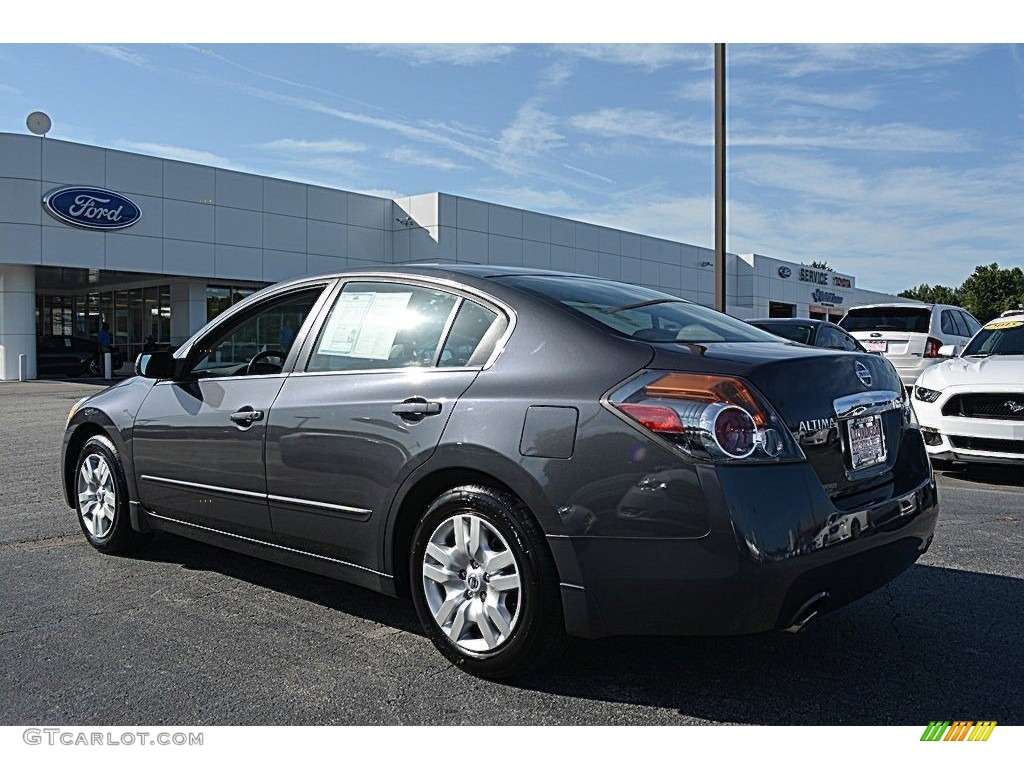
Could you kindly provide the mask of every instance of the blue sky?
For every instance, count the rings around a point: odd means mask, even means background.
[[[22,45],[0,44],[0,131],[23,132],[27,112],[42,108],[53,117],[55,137],[389,196],[440,190],[708,246],[713,245],[712,50],[711,45],[144,45]],[[754,252],[800,261],[821,259],[858,276],[859,285],[892,292],[923,282],[959,283],[980,262],[1024,266],[1024,67],[1021,48],[1010,45],[785,45],[736,45],[728,47],[729,105],[729,251]]]

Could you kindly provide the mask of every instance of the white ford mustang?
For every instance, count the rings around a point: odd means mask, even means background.
[[[914,386],[914,404],[930,457],[935,465],[952,462],[967,462],[1024,464],[1024,314],[996,319],[985,325],[970,341],[960,356],[925,370]],[[939,354],[952,353],[952,348],[943,348]]]

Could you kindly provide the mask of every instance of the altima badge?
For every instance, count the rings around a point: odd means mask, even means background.
[[[857,377],[864,386],[870,388],[873,380],[872,376],[866,365],[859,361],[855,362],[855,372]]]

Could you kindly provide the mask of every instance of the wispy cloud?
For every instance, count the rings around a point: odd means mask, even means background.
[[[235,164],[227,158],[208,151],[161,143],[120,140],[114,143],[116,147],[127,150],[144,153],[179,161],[229,168],[238,168]]]
[[[846,73],[861,71],[903,71],[927,69],[953,64],[974,56],[983,50],[983,46],[967,45],[921,45],[843,44],[799,45],[788,44],[784,45],[730,45],[727,50],[729,65],[739,70],[754,68],[763,71],[767,69],[777,75],[794,78],[814,74],[840,71]]]
[[[23,95],[23,93],[20,89],[4,84],[0,84],[0,93],[5,93],[13,95]]]
[[[84,44],[82,47],[94,52],[125,63],[140,67],[148,65],[146,57],[131,49],[120,45],[98,44]]]
[[[542,110],[535,101],[531,100],[521,106],[514,119],[502,130],[499,143],[501,156],[507,162],[516,163],[523,158],[534,157],[561,145],[565,139],[556,128],[558,121],[553,115]]]
[[[427,167],[445,171],[465,169],[469,166],[459,164],[447,158],[428,154],[407,146],[400,146],[384,154],[387,159],[400,164]]]
[[[709,136],[710,121],[699,121],[692,118],[678,119],[666,113],[648,110],[625,108],[605,108],[593,112],[576,115],[570,119],[571,125],[579,131],[609,138],[633,137],[668,143],[707,146],[713,137]]]
[[[627,66],[628,67],[653,71],[669,66],[681,64],[699,68],[711,68],[713,64],[713,48],[709,45],[641,44],[589,44],[585,45],[563,45],[558,48],[563,52],[579,58]]]
[[[613,184],[614,182],[612,178],[566,163],[562,163],[563,167],[574,172],[607,184]]]
[[[267,150],[306,154],[334,154],[339,153],[346,154],[363,152],[368,148],[362,144],[342,139],[314,140],[308,140],[288,138],[282,138],[272,141],[263,143],[257,146]]]
[[[373,52],[378,55],[401,58],[409,60],[418,65],[447,64],[462,66],[470,66],[493,63],[503,60],[514,52],[516,46],[504,44],[383,44],[379,45],[361,45],[357,47]]]
[[[804,112],[806,107],[867,112],[883,103],[878,88],[866,87],[845,90],[829,89],[817,89],[798,86],[790,82],[769,83],[733,77],[728,80],[728,105],[733,109],[740,106],[773,107],[777,111],[778,107],[794,107]],[[681,100],[712,104],[714,97],[713,81],[706,77],[685,83],[676,89],[676,95]]]
[[[1018,212],[1024,207],[1024,179],[1017,158],[1002,164],[959,170],[926,166],[903,167],[872,172],[857,166],[812,158],[769,153],[737,158],[731,167],[738,178],[733,187],[740,199],[730,205],[730,250],[751,250],[799,260],[823,258],[870,281],[869,287],[900,289],[922,282],[925,274],[931,282],[959,283],[978,261],[999,261],[1005,264],[1024,264],[1019,249],[1024,231]],[[785,207],[786,216],[773,216],[764,199]]]
[[[965,152],[973,149],[970,137],[958,131],[935,129],[901,123],[874,125],[853,124],[848,121],[832,124],[822,120],[811,121],[789,120],[753,126],[735,122],[730,124],[728,141],[731,148],[750,147],[822,148],[837,150],[899,151],[928,152]],[[623,108],[608,108],[574,116],[570,121],[573,127],[583,132],[611,138],[633,137],[663,143],[705,147],[713,144],[710,120],[680,119],[663,112]]]
[[[541,189],[525,186],[516,187],[491,187],[477,190],[472,193],[476,197],[495,203],[553,214],[581,211],[585,207],[582,201],[563,189]]]

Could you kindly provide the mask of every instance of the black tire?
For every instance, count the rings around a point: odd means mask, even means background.
[[[83,370],[83,374],[94,378],[98,378],[102,376],[104,371],[103,370],[102,365],[98,356],[92,356],[88,361]]]
[[[483,486],[467,485],[447,491],[430,504],[418,524],[413,536],[409,567],[411,592],[417,613],[425,632],[440,652],[456,666],[474,675],[495,679],[519,676],[546,664],[563,651],[568,641],[565,631],[557,571],[544,537],[527,507],[516,498],[504,492]],[[466,514],[480,518],[497,531],[515,561],[513,567],[519,575],[519,587],[515,600],[516,612],[507,636],[498,631],[499,642],[492,650],[471,650],[456,644],[440,626],[429,605],[423,573],[428,544],[447,522]],[[490,598],[480,595],[480,611]],[[491,587],[476,581],[484,591]],[[470,634],[474,631],[473,625],[466,625]],[[464,579],[469,586],[472,580]]]
[[[145,543],[150,537],[132,530],[130,521],[127,485],[123,466],[118,450],[109,438],[103,435],[96,435],[89,438],[84,445],[76,462],[73,483],[73,494],[78,520],[85,537],[95,549],[108,554],[123,554],[134,550]],[[87,462],[106,466],[111,476],[110,486],[114,495],[113,508],[113,520],[105,519],[97,522],[97,514],[81,501],[83,465]]]

